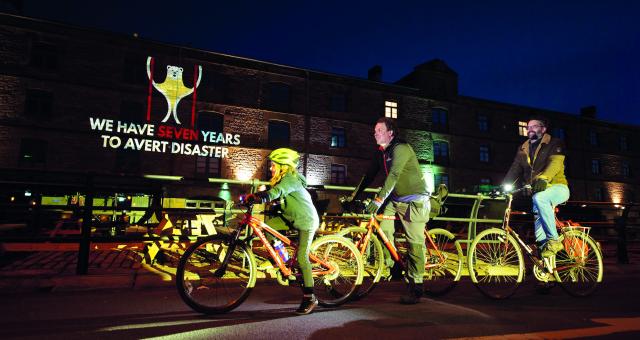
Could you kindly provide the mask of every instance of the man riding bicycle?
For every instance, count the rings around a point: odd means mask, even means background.
[[[386,199],[387,203],[383,210],[384,216],[393,216],[397,214],[403,226],[409,245],[408,264],[407,268],[408,294],[399,300],[404,304],[417,304],[423,294],[423,277],[425,269],[425,242],[424,229],[429,217],[430,204],[426,184],[419,166],[415,153],[410,145],[397,136],[398,130],[394,120],[383,117],[378,120],[374,129],[374,137],[379,147],[373,160],[368,170],[348,200],[351,201],[371,183],[379,172],[383,171],[386,177],[382,187],[375,197],[367,207],[368,212],[374,214],[378,211]],[[389,240],[393,242],[394,220],[383,219],[379,224]],[[393,265],[393,261],[387,249],[384,248],[386,266]]]
[[[565,152],[562,140],[551,137],[547,132],[547,122],[541,118],[533,118],[528,121],[527,132],[528,139],[519,148],[512,164],[503,182],[505,186],[512,185],[519,179],[532,186],[533,211],[535,218],[535,235],[538,248],[542,250],[542,256],[549,257],[561,250],[563,246],[558,240],[558,234],[556,229],[554,209],[556,205],[566,202],[569,198],[570,193],[567,180],[564,173],[564,166]]]

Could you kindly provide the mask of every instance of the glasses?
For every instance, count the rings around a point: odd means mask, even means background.
[[[527,129],[531,129],[543,127],[543,125],[531,125],[527,126]]]

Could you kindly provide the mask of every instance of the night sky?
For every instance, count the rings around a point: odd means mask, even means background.
[[[582,106],[597,105],[599,119],[640,125],[640,1],[419,1],[276,1],[91,1],[25,1],[24,15],[129,34],[136,32],[143,38],[331,73],[366,78],[368,69],[377,63],[383,67],[383,81],[393,83],[411,71],[414,66],[435,58],[442,59],[458,73],[460,95],[577,114]]]

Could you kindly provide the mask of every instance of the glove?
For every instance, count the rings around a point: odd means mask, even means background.
[[[532,187],[532,191],[534,194],[545,190],[548,186],[548,182],[545,180],[541,178],[537,178],[533,183]]]
[[[240,197],[240,201],[247,204],[254,204],[261,201],[256,195],[252,194],[247,194],[245,195],[241,195]]]
[[[382,201],[380,200],[381,199],[377,197],[375,198],[369,202],[365,209],[369,214],[373,214],[377,213],[378,210],[382,204]]]

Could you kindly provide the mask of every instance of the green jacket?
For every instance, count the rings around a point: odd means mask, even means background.
[[[394,138],[388,147],[383,150],[379,149],[371,163],[369,168],[356,189],[354,197],[363,191],[375,178],[380,171],[384,171],[386,177],[383,186],[376,196],[383,200],[390,196],[392,200],[406,202],[424,198],[428,193],[426,184],[415,153],[410,145],[398,138]]]
[[[528,140],[521,145],[507,174],[504,181],[506,183],[514,183],[520,178],[525,184],[531,184],[535,179],[540,178],[547,180],[551,185],[556,184],[561,184],[568,185],[564,172],[565,149],[562,141],[547,134],[544,134],[532,158],[529,151],[530,142]]]
[[[265,192],[266,197],[269,202],[283,197],[283,202],[281,206],[283,218],[290,222],[297,230],[316,230],[319,226],[319,217],[309,193],[306,189],[306,180],[302,175],[289,173],[284,176],[281,181],[269,190]]]

